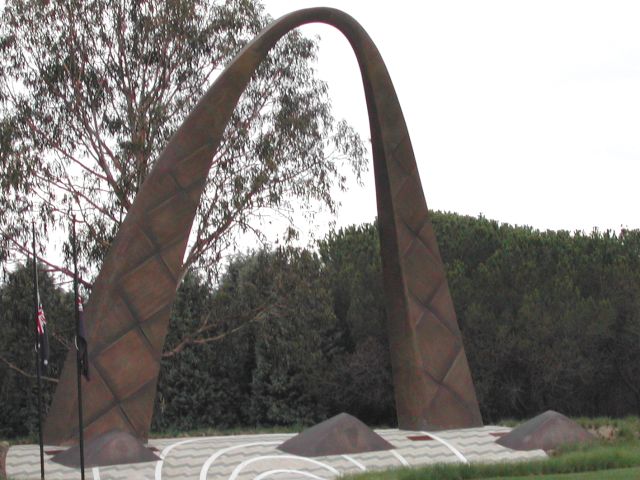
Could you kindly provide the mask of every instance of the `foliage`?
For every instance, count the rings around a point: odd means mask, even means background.
[[[196,271],[188,272],[178,292],[162,364],[153,427],[155,431],[307,425],[346,410],[370,425],[395,425],[395,415],[376,225],[364,225],[336,231],[319,243],[317,252],[292,248],[259,251],[236,257],[215,286]],[[572,416],[605,415],[619,417],[640,412],[635,380],[640,372],[640,231],[576,233],[540,231],[434,211],[432,217],[447,273],[485,423],[494,423],[503,418],[528,418],[550,408]],[[32,364],[29,333],[13,317],[28,318],[31,307],[29,269],[22,268],[0,287],[1,317],[7,335],[0,338],[0,353],[27,371]],[[8,412],[20,409],[34,384],[0,365],[2,406]],[[65,338],[70,338],[55,307],[66,297],[43,277],[45,311]],[[634,441],[640,432],[637,421],[591,419],[585,426],[611,425],[619,439]],[[0,432],[7,436],[26,435],[34,424],[1,415]],[[62,353],[55,353],[52,377],[61,366]]]
[[[634,360],[640,352],[638,302],[640,291],[638,232],[624,232],[622,236],[605,233],[540,232],[486,220],[434,212],[433,217],[484,418],[489,424],[506,417],[527,418],[551,408],[572,415],[622,415],[640,412],[629,376],[640,364]],[[324,299],[314,307],[322,312],[330,301],[335,319],[324,317],[335,330],[325,360],[318,356],[321,390],[314,406],[328,416],[345,410],[372,425],[394,425],[395,419],[384,310],[377,231],[376,225],[364,225],[336,231],[317,245],[321,264],[314,264],[324,279],[324,287],[312,287]],[[263,253],[245,258],[230,268],[226,278],[240,284],[250,279],[251,291],[241,290],[225,282],[213,295],[228,298],[227,309],[234,305],[234,313],[217,311],[212,318],[226,318],[232,314],[246,322],[257,311],[292,295],[288,289],[274,291],[272,285],[278,275],[274,264],[264,261],[270,255]],[[295,349],[305,345],[308,337],[297,338],[295,318],[279,324],[270,319],[259,324],[265,337],[252,346],[235,347],[253,359],[242,364],[253,370],[261,359],[260,375],[292,394],[289,401],[304,411],[304,397],[289,382],[275,373],[288,358],[297,359]],[[280,424],[284,416],[256,416],[247,424]],[[235,364],[241,363],[218,342],[214,346]],[[238,393],[238,404],[255,414],[257,401],[243,404]],[[290,288],[303,288],[302,277],[316,278],[307,270]],[[294,423],[306,423],[309,415],[301,413]],[[303,294],[290,304],[301,310]],[[241,374],[240,378],[255,378],[255,370]],[[242,323],[226,325],[223,330],[230,331]],[[244,314],[237,313],[245,298]],[[278,317],[289,318],[282,310]]]
[[[386,334],[386,320],[377,227],[371,224],[359,226],[353,226],[328,235],[326,239],[318,243],[324,270],[332,289],[333,307],[343,332],[342,355],[336,361],[332,370],[331,396],[334,400],[334,413],[345,411],[371,424],[378,425],[395,423],[395,417],[388,342]]]
[[[249,256],[237,258],[229,267],[215,293],[205,300],[208,293],[202,279],[192,272],[179,292],[172,324],[179,330],[184,322],[210,315],[218,319],[215,331],[209,331],[209,340],[188,347],[181,354],[164,358],[159,386],[159,404],[153,426],[158,429],[170,427],[192,428],[213,426],[310,424],[326,416],[328,409],[322,390],[323,379],[334,352],[336,321],[318,257],[310,252],[291,249],[280,249],[273,252],[261,251]],[[180,340],[180,333],[172,330],[168,342],[169,351]],[[208,302],[208,311],[198,304]],[[190,316],[182,312],[193,312],[198,314]]]
[[[466,263],[464,254],[453,258],[448,256],[457,246],[455,236],[439,237],[471,367],[485,420],[494,421],[506,416],[527,417],[549,408],[575,415],[609,414],[617,416],[640,411],[636,385],[629,380],[639,373],[638,344],[640,330],[640,250],[637,243],[638,231],[624,232],[619,236],[595,231],[590,234],[559,232],[542,232],[490,222],[481,218],[475,222],[478,250],[485,246],[485,257],[480,262]],[[436,232],[445,224],[470,221],[452,215],[436,216],[433,221]],[[491,250],[496,234],[501,239],[496,249]]]
[[[37,394],[36,383],[33,377],[27,377],[19,371],[31,373],[35,371],[34,335],[35,329],[33,278],[33,264],[31,263],[19,268],[10,274],[6,282],[0,286],[0,373],[0,438],[7,437],[25,436],[37,432]],[[38,277],[40,294],[48,324],[50,347],[50,368],[42,374],[55,379],[58,378],[67,349],[66,342],[71,338],[74,326],[73,313],[73,296],[55,286],[50,276],[40,269]],[[44,405],[48,405],[52,397],[55,384],[49,381],[42,381]]]
[[[483,415],[486,422],[494,422],[506,417],[527,418],[550,408],[572,415],[623,415],[640,412],[637,380],[640,370],[640,231],[576,233],[561,232],[541,232],[525,227],[516,227],[485,219],[433,212],[432,219],[438,239]],[[378,333],[381,347],[386,350],[384,310],[376,228],[370,225],[345,229],[330,236],[318,246],[333,287],[334,307],[339,320],[358,327],[350,338],[363,340]],[[386,354],[372,359],[367,373],[360,371],[354,383],[376,381],[385,385],[378,391],[391,392],[390,369]],[[369,385],[368,391],[382,415],[378,417],[365,410],[357,413],[375,424],[394,423],[393,398],[380,396]],[[362,407],[363,401],[354,397],[344,404],[352,411]],[[358,370],[344,362],[349,373]]]
[[[87,284],[106,253],[139,188],[173,132],[223,67],[271,20],[256,0],[109,1],[7,0],[0,24],[0,207],[0,253],[16,260],[30,248],[25,240],[30,220],[37,217],[43,233],[54,228],[68,233],[68,214],[71,209],[79,219],[81,264],[87,269]],[[196,264],[213,273],[221,256],[233,243],[240,232],[253,229],[263,215],[279,215],[289,219],[293,208],[310,213],[312,205],[335,206],[330,190],[345,187],[344,162],[358,173],[363,169],[363,143],[346,123],[334,120],[325,83],[317,79],[313,66],[318,46],[295,31],[281,41],[258,70],[235,112],[214,160],[186,259],[185,270]],[[62,265],[52,265],[64,273],[69,273]],[[68,241],[64,250],[69,255]]]

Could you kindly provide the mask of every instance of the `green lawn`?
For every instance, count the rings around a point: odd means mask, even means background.
[[[390,470],[383,472],[374,472],[344,477],[354,480],[465,480],[505,478],[543,478],[547,480],[554,478],[562,479],[621,478],[634,478],[640,480],[640,476],[637,472],[640,465],[640,440],[626,440],[602,441],[594,445],[578,447],[559,452],[547,460],[539,460],[527,462],[464,465],[458,464],[436,465],[419,468],[407,468]],[[609,471],[614,469],[627,469],[626,473],[631,476],[609,477]],[[595,477],[584,476],[562,477],[562,474],[581,474],[594,471]]]
[[[624,469],[619,469],[573,474],[555,474],[539,476],[495,477],[485,480],[534,480],[538,479],[551,480],[636,480],[640,479],[640,468],[626,468]]]

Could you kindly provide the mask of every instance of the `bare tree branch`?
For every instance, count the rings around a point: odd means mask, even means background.
[[[178,344],[168,351],[163,352],[162,357],[167,358],[172,357],[180,353],[186,348],[191,345],[200,345],[221,340],[248,327],[249,325],[266,320],[270,313],[283,309],[282,305],[274,303],[275,304],[264,305],[253,310],[248,319],[245,320],[236,327],[217,335],[209,336],[202,336],[207,332],[215,328],[221,323],[232,320],[230,318],[222,319],[218,319],[218,323],[214,324],[210,323],[212,313],[208,312],[201,320],[199,327],[185,336]]]
[[[38,377],[23,370],[11,362],[7,360],[4,356],[0,355],[0,359],[7,367],[16,372],[28,378],[34,379]],[[58,384],[58,379],[42,375],[41,374],[40,378],[46,381]]]

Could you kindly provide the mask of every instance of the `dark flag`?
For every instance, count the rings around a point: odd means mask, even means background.
[[[48,331],[47,324],[42,305],[40,301],[39,292],[36,292],[38,305],[36,322],[37,328],[37,351],[41,367],[46,371],[49,363],[49,352]]]
[[[89,373],[88,345],[86,337],[86,331],[84,321],[84,316],[82,298],[78,296],[77,300],[78,316],[78,334],[76,342],[76,346],[79,351],[80,370],[83,376],[88,380],[90,380]]]

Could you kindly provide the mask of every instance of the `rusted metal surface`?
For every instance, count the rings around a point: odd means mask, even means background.
[[[346,413],[342,413],[307,429],[278,446],[279,450],[299,456],[310,457],[334,455],[353,454],[394,449],[395,447],[358,419]]]
[[[412,441],[432,441],[434,440],[433,437],[432,437],[428,435],[417,435],[413,436],[409,436],[406,438]]]
[[[408,132],[395,91],[379,52],[365,31],[353,18],[336,9],[313,8],[294,12],[273,22],[239,53],[199,102],[170,141],[144,183],[124,221],[99,274],[86,310],[93,376],[90,383],[83,379],[83,400],[88,438],[115,428],[128,431],[143,439],[148,437],[162,350],[189,234],[211,163],[231,114],[254,71],[280,37],[305,23],[320,22],[334,26],[347,37],[356,55],[362,75],[370,121],[390,347],[399,427],[405,429],[437,429],[479,426],[482,422],[443,266],[429,216]],[[72,442],[77,435],[76,398],[74,391],[74,359],[68,356],[45,427],[46,443],[53,444]]]
[[[497,440],[496,443],[514,450],[534,450],[538,449],[549,451],[565,446],[580,443],[586,443],[596,440],[592,434],[572,420],[557,412],[549,410],[522,424]]]
[[[112,431],[95,437],[85,445],[84,455],[86,468],[157,461],[161,459],[150,449],[146,447],[137,439],[129,433],[118,431]],[[68,450],[58,453],[52,457],[51,461],[73,468],[80,468],[80,450],[78,446],[72,446]]]

